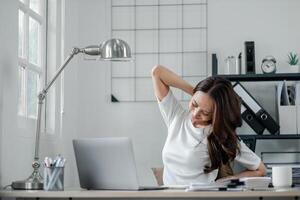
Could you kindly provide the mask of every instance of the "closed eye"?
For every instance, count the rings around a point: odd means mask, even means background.
[[[194,100],[192,103],[193,108],[194,107],[198,107],[198,105]]]
[[[208,116],[210,114],[206,112],[202,112],[203,115]]]

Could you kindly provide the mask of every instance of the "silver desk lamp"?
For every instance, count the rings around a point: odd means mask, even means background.
[[[38,111],[36,132],[35,145],[35,149],[34,160],[32,164],[33,170],[32,174],[25,180],[17,181],[12,182],[12,189],[29,190],[36,190],[43,189],[43,178],[39,171],[40,166],[39,157],[39,146],[41,127],[41,115],[42,105],[45,98],[49,89],[64,69],[73,57],[78,53],[82,53],[93,56],[100,56],[100,60],[121,61],[131,61],[131,51],[129,45],[125,41],[118,39],[111,39],[106,41],[99,45],[95,45],[86,47],[81,49],[76,47],[73,49],[71,53],[66,59],[62,65],[57,71],[52,79],[44,88],[38,95]]]

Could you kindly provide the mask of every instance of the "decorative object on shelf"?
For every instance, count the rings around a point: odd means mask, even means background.
[[[225,60],[226,68],[225,66],[224,74],[234,75],[238,75],[241,74],[241,53],[242,55],[241,51],[237,57],[233,56],[227,56]]]
[[[255,45],[254,41],[246,41],[245,44],[245,73],[248,74],[253,74],[257,73],[255,71]]]
[[[288,55],[288,63],[290,66],[290,70],[295,73],[299,73],[300,72],[300,68],[298,64],[299,64],[299,59],[297,53],[291,52]]]
[[[236,70],[237,74],[242,74],[242,52],[240,52],[236,60]]]
[[[272,56],[266,56],[262,61],[261,68],[263,73],[268,74],[277,72],[276,71],[276,59]]]
[[[218,54],[214,53],[212,55],[212,75],[217,75],[218,73],[218,62],[217,55]]]
[[[225,59],[226,67],[224,73],[225,74],[236,74],[236,61],[234,56],[229,56]]]
[[[25,190],[38,190],[43,189],[43,178],[40,173],[39,149],[40,140],[41,126],[42,106],[47,95],[48,91],[57,79],[61,73],[74,56],[78,54],[84,54],[92,56],[98,56],[100,60],[115,61],[131,61],[131,50],[128,44],[124,41],[120,39],[110,39],[105,41],[101,45],[96,45],[88,46],[84,48],[80,48],[74,47],[69,55],[64,62],[57,71],[52,79],[46,85],[42,91],[38,95],[38,112],[36,125],[35,148],[34,159],[32,163],[33,171],[31,175],[27,179],[19,181],[13,181],[11,185],[13,189]]]

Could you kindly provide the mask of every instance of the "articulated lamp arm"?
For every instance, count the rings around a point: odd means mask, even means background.
[[[100,55],[101,51],[99,46],[93,45],[94,46],[89,46],[81,49],[74,47],[71,53],[66,59],[59,69],[56,72],[54,76],[51,80],[38,95],[38,109],[37,124],[36,131],[35,150],[34,161],[33,166],[37,164],[39,165],[39,144],[41,128],[41,115],[42,105],[47,94],[50,88],[70,61],[73,57],[79,53],[84,53],[88,55]]]
[[[38,95],[38,109],[37,124],[36,131],[35,150],[34,161],[38,161],[39,159],[39,144],[41,128],[41,117],[42,105],[47,94],[50,88],[59,76],[64,69],[74,56],[75,55],[81,52],[80,48],[74,47],[71,53],[66,59],[59,69],[57,71],[54,76],[51,80]]]

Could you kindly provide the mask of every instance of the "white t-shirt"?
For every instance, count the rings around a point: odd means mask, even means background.
[[[204,168],[206,165],[210,166],[210,160],[207,145],[207,137],[211,132],[211,127],[210,125],[204,128],[196,128],[192,125],[190,112],[182,107],[178,100],[175,98],[170,89],[168,93],[160,102],[158,100],[159,107],[164,120],[168,128],[168,135],[163,149],[162,156],[164,166],[163,179],[165,185],[188,184],[195,182],[213,182],[216,178],[218,173],[217,169],[209,173],[204,173]],[[248,169],[252,170],[256,170],[259,166],[261,159],[242,142],[240,142],[240,153],[234,159]]]

